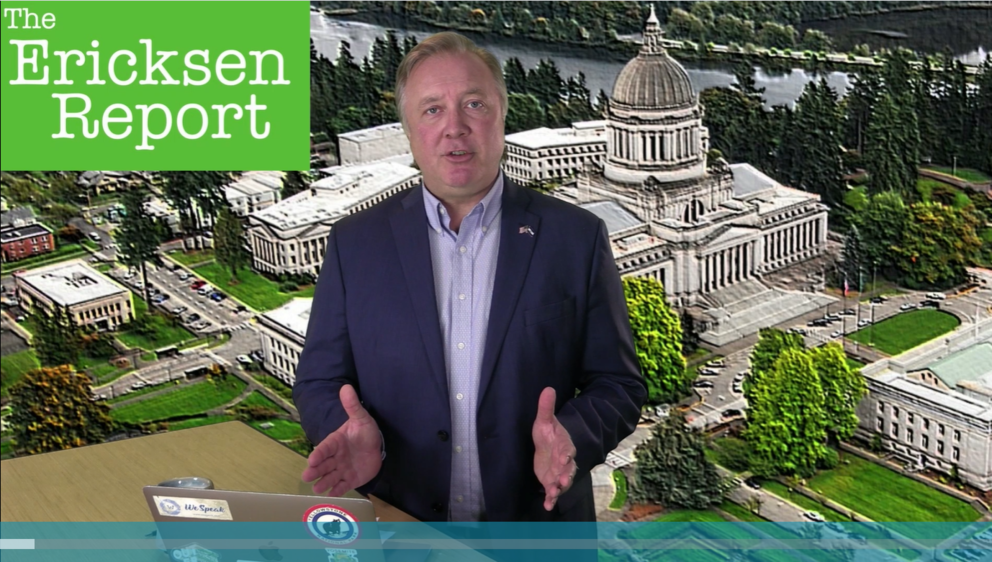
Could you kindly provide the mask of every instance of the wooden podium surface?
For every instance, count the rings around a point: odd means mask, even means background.
[[[301,481],[301,474],[306,465],[305,458],[241,422],[227,422],[219,424],[7,460],[0,463],[0,521],[7,522],[151,522],[152,517],[142,492],[143,487],[179,477],[199,476],[211,479],[216,489],[287,494],[312,495],[311,485]],[[376,514],[383,522],[413,522],[417,520],[400,510],[372,496]],[[490,559],[470,550],[439,550],[431,554],[430,561]],[[361,497],[354,491],[347,496]]]

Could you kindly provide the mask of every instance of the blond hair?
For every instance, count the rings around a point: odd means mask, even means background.
[[[501,106],[502,118],[505,119],[508,108],[508,94],[501,66],[495,56],[488,51],[478,46],[468,38],[458,33],[446,31],[435,34],[418,43],[402,60],[397,70],[395,85],[395,99],[397,114],[405,131],[408,129],[403,110],[404,94],[406,85],[411,73],[417,64],[433,56],[444,54],[457,54],[468,53],[477,56],[487,67],[496,83]]]

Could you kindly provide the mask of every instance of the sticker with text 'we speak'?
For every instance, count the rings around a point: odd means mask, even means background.
[[[233,521],[227,501],[176,497],[153,496],[154,502],[160,514],[165,516],[215,520]]]

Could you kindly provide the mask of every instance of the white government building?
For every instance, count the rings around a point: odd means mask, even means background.
[[[313,298],[297,298],[276,309],[259,316],[259,323],[265,369],[291,387],[295,384],[295,372],[302,352],[308,325]]]
[[[73,260],[14,274],[17,295],[23,306],[31,309],[36,313],[52,314],[56,306],[67,310],[79,326],[93,327],[98,330],[113,330],[132,319],[133,311],[131,292],[91,267],[81,260]]]

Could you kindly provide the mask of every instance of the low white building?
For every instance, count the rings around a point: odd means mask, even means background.
[[[37,312],[53,313],[55,307],[66,308],[79,326],[91,326],[99,330],[112,330],[132,319],[132,299],[130,291],[110,279],[80,260],[72,260],[14,275],[17,295],[22,305]]]
[[[588,163],[602,166],[607,154],[606,121],[600,120],[574,123],[570,128],[549,129],[545,127],[511,134],[506,136],[507,157],[503,168],[509,177],[524,186],[532,181],[558,180],[574,176]]]
[[[276,275],[318,275],[325,251],[327,237],[333,224],[341,218],[370,207],[393,195],[418,184],[421,178],[420,172],[414,168],[393,162],[376,163],[329,168],[323,171],[331,175],[311,184],[309,189],[262,210],[249,214],[248,240],[252,251],[254,270]]]
[[[271,374],[290,386],[294,386],[296,369],[303,349],[313,298],[297,298],[276,309],[261,315],[259,324],[264,358],[263,368]]]
[[[400,123],[391,123],[370,128],[344,133],[338,135],[338,143],[341,165],[368,163],[411,152],[409,141],[404,132]]]
[[[279,171],[250,171],[244,173],[239,179],[224,188],[225,197],[228,203],[236,214],[243,217],[252,212],[266,208],[280,201],[284,178],[284,173]]]

